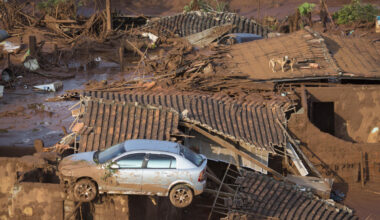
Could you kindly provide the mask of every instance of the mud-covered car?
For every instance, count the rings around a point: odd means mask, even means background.
[[[94,199],[99,193],[118,194],[139,194],[148,195],[169,196],[171,203],[177,207],[187,207],[192,201],[194,196],[202,193],[206,182],[206,170],[207,160],[205,156],[195,153],[188,148],[180,144],[168,141],[146,140],[129,140],[102,151],[85,152],[72,155],[65,158],[59,164],[59,173],[61,180],[77,201],[88,202]]]

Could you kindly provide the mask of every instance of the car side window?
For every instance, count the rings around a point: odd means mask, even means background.
[[[130,168],[142,168],[142,166],[144,161],[145,155],[145,153],[136,153],[138,154],[133,154],[127,155],[123,157],[116,161],[116,162],[120,167],[121,169]]]
[[[149,159],[147,163],[147,168],[154,169],[175,169],[176,167],[176,161],[175,157],[167,155],[161,154],[150,154]]]

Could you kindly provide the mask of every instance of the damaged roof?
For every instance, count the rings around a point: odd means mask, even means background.
[[[156,21],[152,21],[151,24],[158,24],[160,30],[164,31],[168,30],[173,33],[177,34],[182,37],[201,32],[207,29],[225,24],[231,24],[235,26],[229,33],[250,33],[262,36],[267,37],[268,33],[268,29],[259,24],[255,21],[251,19],[246,18],[235,13],[225,12],[212,12],[190,11],[192,12],[182,13],[178,14],[161,18]]]
[[[283,108],[277,102],[270,105],[239,104],[232,102],[224,102],[223,100],[205,95],[192,95],[170,94],[163,95],[140,93],[127,93],[123,94],[119,93],[89,91],[84,94],[90,97],[121,102],[138,103],[144,105],[161,106],[167,108],[171,108],[180,114],[180,120],[192,123],[239,143],[244,146],[252,147],[274,152],[274,146],[284,146],[286,143],[285,135],[278,124],[279,123],[285,124],[286,120]]]
[[[286,78],[298,78],[314,76],[322,76],[339,75],[339,69],[329,52],[324,40],[321,36],[305,30],[299,31],[273,38],[258,40],[246,43],[232,45],[230,53],[233,59],[229,62],[237,64],[231,68],[233,72],[247,74],[250,78],[258,80],[266,80]],[[273,58],[276,59],[280,59],[285,56],[292,58],[296,58],[297,62],[303,62],[310,61],[318,64],[320,68],[316,69],[310,68],[301,68],[297,65],[294,66],[294,71],[286,69],[283,73],[277,63],[276,73],[272,71],[269,61]]]
[[[179,133],[178,128],[179,115],[172,111],[166,109],[128,103],[115,102],[108,100],[84,99],[84,107],[85,109],[82,120],[84,124],[84,128],[78,133],[81,135],[80,140],[79,152],[102,150],[129,139],[145,139],[166,140],[170,140],[171,134]]]
[[[376,78],[380,77],[380,55],[379,46],[374,42],[369,42],[365,39],[354,37],[344,37],[332,35],[323,36],[315,32],[308,28],[299,31],[273,38],[258,40],[246,43],[231,46],[230,54],[233,57],[228,62],[233,64],[230,68],[232,72],[244,74],[255,80],[271,80],[313,78],[328,78],[332,77],[349,79],[351,77],[371,77]],[[292,58],[296,58],[297,63],[293,66],[293,72],[287,65],[283,73],[278,63],[273,73],[270,62],[271,59],[280,59],[286,56]],[[312,68],[308,63],[314,63],[318,64],[318,68]]]

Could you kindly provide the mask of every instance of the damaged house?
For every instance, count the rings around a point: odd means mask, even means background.
[[[83,114],[78,122],[84,124],[80,132],[79,152],[91,151],[106,148],[125,140],[132,139],[180,140],[180,137],[184,137],[184,144],[205,155],[210,159],[218,161],[229,162],[238,166],[248,167],[266,174],[266,170],[251,161],[240,157],[236,153],[222,147],[208,137],[216,136],[243,149],[263,165],[268,166],[269,154],[276,154],[277,148],[283,148],[287,143],[285,135],[279,124],[280,123],[286,124],[285,109],[290,107],[289,103],[267,103],[267,105],[257,105],[245,103],[238,103],[231,100],[212,97],[205,95],[162,94],[130,93],[125,94],[104,92],[89,92],[85,93],[80,107]],[[209,135],[205,136],[198,131],[204,131]]]

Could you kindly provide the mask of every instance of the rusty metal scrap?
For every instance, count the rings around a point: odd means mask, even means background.
[[[80,136],[81,134],[79,152],[102,150],[121,142],[130,139],[147,139],[170,140],[171,134],[175,134],[179,133],[177,129],[179,119],[179,115],[175,112],[165,109],[148,106],[136,105],[135,104],[101,100],[85,99],[84,104],[86,109],[83,117],[84,127],[81,131]]]
[[[358,217],[353,215],[352,210],[350,210],[346,207],[339,207],[334,204],[330,203],[325,200],[317,199],[307,192],[302,191],[295,185],[289,183],[278,181],[268,176],[253,172],[247,171],[243,171],[242,176],[237,178],[235,183],[240,185],[239,190],[234,198],[230,197],[225,199],[225,205],[231,211],[225,219],[230,219],[229,216],[234,216],[234,219],[242,219],[243,216],[248,217],[243,219],[258,219],[256,217],[272,217],[282,219],[358,219]]]
[[[173,109],[180,114],[181,120],[192,123],[246,146],[259,148],[274,153],[274,146],[284,146],[287,142],[284,134],[276,121],[278,120],[282,122],[286,121],[284,111],[279,103],[270,105],[239,104],[232,102],[225,102],[219,99],[205,95],[191,95],[169,94],[163,95],[135,93],[128,93],[124,94],[104,92],[96,92],[87,91],[84,96],[90,96],[96,98],[112,100],[123,102],[136,102],[145,105],[149,105],[160,106]]]

